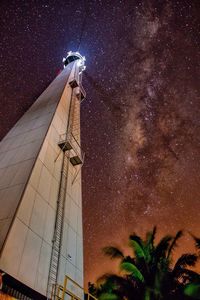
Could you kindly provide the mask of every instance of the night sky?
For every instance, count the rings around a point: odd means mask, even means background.
[[[86,156],[83,172],[84,235],[85,249],[85,282],[92,281],[103,272],[111,269],[110,262],[101,255],[101,247],[112,244],[119,245],[126,242],[128,235],[134,231],[142,235],[154,225],[158,225],[159,235],[170,233],[174,234],[178,229],[184,229],[200,236],[200,129],[200,0],[165,1],[157,0],[68,1],[0,0],[0,62],[1,136],[2,138],[62,69],[62,59],[68,50],[79,50],[86,58],[87,69],[84,75],[83,84],[87,93],[87,100],[82,103],[82,143]],[[182,240],[181,252],[192,250],[190,238],[188,232]]]

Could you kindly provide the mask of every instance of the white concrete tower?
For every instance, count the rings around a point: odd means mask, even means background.
[[[62,285],[66,274],[83,287],[83,253],[82,220],[81,171],[84,155],[80,145],[80,103],[86,97],[81,82],[82,72],[85,68],[85,58],[76,52],[69,52],[64,61],[64,69],[16,124],[3,139],[0,146],[0,269],[4,274],[6,288],[15,290],[18,294],[16,298],[21,299],[25,296],[33,299],[37,298],[50,297],[52,286],[57,283]]]

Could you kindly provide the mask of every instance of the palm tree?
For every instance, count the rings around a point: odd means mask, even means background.
[[[135,234],[130,235],[129,239],[129,243],[134,255],[133,257],[125,256],[121,250],[113,246],[105,247],[103,250],[104,254],[108,256],[112,259],[119,259],[120,275],[110,274],[106,274],[99,279],[96,286],[96,296],[101,300],[117,299],[138,300],[151,300],[190,299],[184,291],[185,287],[196,280],[199,275],[187,267],[193,267],[196,263],[198,258],[197,254],[184,254],[178,259],[174,266],[172,266],[172,258],[173,252],[177,245],[178,240],[182,237],[183,233],[182,231],[178,231],[174,237],[167,235],[162,238],[157,245],[155,245],[156,227],[154,227],[152,231],[147,233],[145,240]]]
[[[196,237],[197,236],[192,235],[193,238],[195,243],[195,246],[197,250],[199,255],[200,255],[200,238]]]
[[[193,275],[192,280],[193,278],[192,282],[189,282],[185,287],[184,291],[185,295],[186,295],[193,299],[200,299],[200,275],[197,276]],[[196,249],[199,257],[200,257],[200,238],[197,237],[191,234],[194,240]]]

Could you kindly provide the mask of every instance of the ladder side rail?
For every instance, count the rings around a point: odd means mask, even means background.
[[[58,275],[60,260],[61,249],[62,243],[63,230],[64,220],[64,213],[65,199],[67,184],[67,173],[66,171],[66,176],[63,172],[64,168],[66,170],[65,164],[67,164],[67,168],[68,168],[68,164],[69,162],[68,157],[66,161],[66,153],[63,153],[63,158],[60,178],[60,182],[58,196],[56,213],[54,229],[52,244],[52,248],[51,255],[49,271],[47,286],[47,297],[50,297],[53,284],[57,284]],[[73,89],[72,87],[71,93],[69,111],[68,123],[67,125],[66,132],[68,132],[72,116],[73,93]],[[53,295],[53,299],[55,299],[55,295]],[[59,215],[60,213],[60,217],[59,219]]]

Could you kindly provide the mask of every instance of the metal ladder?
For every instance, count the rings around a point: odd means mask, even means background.
[[[72,119],[70,125],[70,131],[78,142],[80,143],[80,102],[76,97],[73,101],[72,114]]]
[[[81,140],[80,131],[80,103],[81,103],[80,99],[76,98],[74,101],[73,110],[72,118],[71,127],[70,129],[77,142],[80,144]],[[81,169],[83,164],[82,165],[80,165],[76,166],[76,170],[74,174],[73,181],[72,179],[72,184],[74,183]],[[83,162],[84,164],[84,154],[83,156]]]
[[[52,243],[52,248],[50,264],[48,280],[47,289],[47,297],[55,299],[55,293],[53,296],[52,294],[52,287],[57,285],[59,267],[61,251],[62,244],[63,228],[64,223],[65,203],[67,184],[67,180],[69,164],[69,160],[70,152],[64,152],[62,166],[60,182],[58,197],[57,202],[57,207],[55,220],[54,233]],[[79,100],[75,97],[74,93],[74,89],[72,87],[72,92],[71,96],[70,105],[69,119],[66,132],[69,132],[76,135],[76,137],[80,142],[80,104]]]
[[[69,162],[67,155],[67,153],[64,153],[61,174],[61,178],[60,182],[58,198],[57,203],[56,217],[55,219],[54,234],[52,242],[52,251],[51,256],[49,273],[47,291],[47,297],[50,298],[52,286],[56,284],[57,282],[58,276],[58,272],[60,260],[61,251],[62,243],[63,230],[64,220],[65,206],[65,202],[67,183],[67,178]]]

